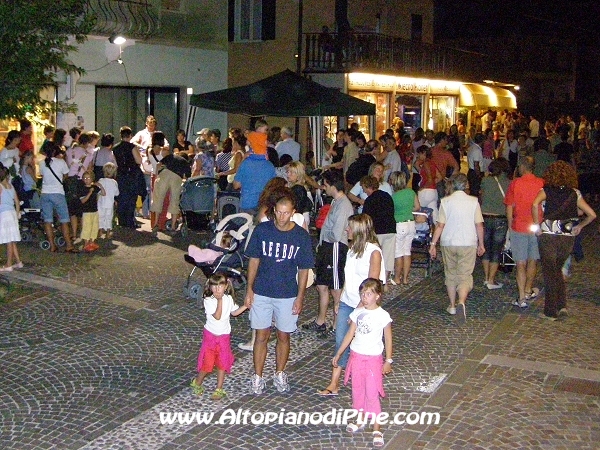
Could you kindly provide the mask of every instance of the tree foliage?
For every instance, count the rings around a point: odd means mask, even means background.
[[[94,25],[94,18],[85,11],[86,0],[0,0],[0,78],[2,82],[0,88],[0,119],[12,117],[21,118],[28,112],[37,113],[48,112],[53,106],[40,96],[42,89],[55,85],[58,71],[70,73],[75,72],[83,73],[82,69],[75,66],[68,60],[68,53],[76,50],[75,44],[84,42]]]

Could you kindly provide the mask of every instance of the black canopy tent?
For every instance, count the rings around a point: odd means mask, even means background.
[[[336,89],[327,87],[296,74],[288,69],[281,72],[248,85],[201,94],[192,95],[190,99],[190,106],[252,116],[297,117],[367,115],[375,115],[375,105],[343,93]]]
[[[311,117],[312,139],[313,147],[318,163],[322,152],[323,116],[375,115],[375,104],[367,102],[343,93],[334,88],[330,88],[296,74],[288,69],[281,72],[248,85],[201,94],[195,94],[190,97],[190,106],[256,117],[261,116],[286,117]]]

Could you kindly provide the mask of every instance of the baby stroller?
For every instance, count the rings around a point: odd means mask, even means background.
[[[40,208],[22,208],[21,213],[21,217],[19,221],[19,226],[22,242],[33,242],[39,238],[39,247],[44,250],[48,250],[51,248],[51,244],[46,237],[44,229],[44,223]],[[59,228],[55,226],[55,233],[54,242],[56,246],[61,247],[65,246],[66,242]]]
[[[433,261],[429,252],[429,248],[432,240],[433,220],[433,211],[431,208],[423,207],[418,211],[413,213],[416,224],[416,234],[411,246],[411,254],[412,256],[411,267],[421,268],[425,268],[427,277],[431,276]]]
[[[184,255],[184,260],[193,266],[183,289],[184,297],[201,301],[203,287],[199,279],[193,277],[198,268],[206,278],[217,272],[221,272],[227,275],[231,281],[236,291],[244,288],[246,284],[246,277],[244,273],[247,257],[243,254],[250,231],[253,221],[253,217],[245,212],[226,216],[218,223],[214,233],[214,237],[208,245],[210,249],[224,253],[212,262],[198,262],[188,254]],[[223,248],[219,246],[226,232],[232,237],[230,248]]]
[[[181,232],[182,237],[187,237],[189,228],[193,230],[207,229],[214,209],[216,191],[215,186],[216,180],[211,177],[197,176],[188,179],[183,182],[181,190],[180,205],[181,215],[182,219]],[[176,225],[170,219],[166,223],[167,230],[175,229]]]

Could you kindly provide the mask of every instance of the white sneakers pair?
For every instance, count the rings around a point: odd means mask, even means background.
[[[281,371],[274,374],[273,377],[273,383],[276,388],[278,392],[282,393],[290,390],[290,388],[286,372]],[[251,386],[252,392],[256,395],[262,394],[266,386],[266,383],[263,377],[261,377],[257,374],[254,374],[251,379]]]

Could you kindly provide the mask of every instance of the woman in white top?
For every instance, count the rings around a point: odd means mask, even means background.
[[[361,301],[359,288],[363,280],[371,277],[385,282],[385,269],[382,258],[382,254],[371,218],[365,214],[357,214],[349,217],[347,231],[350,242],[345,267],[345,282],[339,305],[334,306],[337,310],[337,325],[335,330],[336,340],[335,354],[340,347],[349,328],[348,318]],[[338,395],[340,377],[343,369],[346,365],[350,351],[346,349],[339,359],[337,365],[332,371],[331,381],[327,387],[317,393],[323,396],[334,396]]]
[[[21,141],[20,132],[16,130],[9,131],[5,140],[5,147],[0,150],[0,161],[9,171],[12,175],[10,178],[14,177],[19,171],[19,151],[18,147]],[[14,165],[15,167],[11,170]]]
[[[235,175],[241,163],[244,159],[246,140],[245,136],[241,135],[232,138],[232,145],[231,156],[228,162],[228,166],[229,170],[216,173],[216,177],[227,177],[227,190],[233,190],[233,183]],[[217,165],[219,165],[219,157],[224,153],[220,153],[217,157]]]
[[[63,181],[69,171],[67,164],[63,159],[53,156],[60,152],[60,147],[55,144],[51,144],[48,148],[46,154],[46,159],[39,163],[40,174],[42,175],[41,207],[46,237],[50,244],[50,252],[57,252],[57,248],[54,240],[54,230],[53,226],[54,218],[54,214],[58,215],[63,235],[66,242],[66,252],[73,253],[78,253],[71,241],[69,230],[70,219],[63,185]]]

